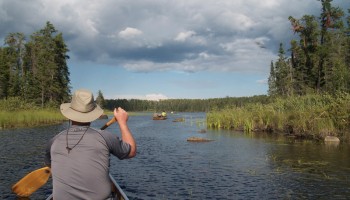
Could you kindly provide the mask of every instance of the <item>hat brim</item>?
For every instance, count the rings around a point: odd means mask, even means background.
[[[73,121],[80,122],[91,122],[99,118],[103,113],[103,111],[99,105],[95,105],[97,106],[92,111],[85,113],[79,112],[71,108],[71,103],[63,103],[65,104],[61,104],[60,109],[61,113],[67,118]]]

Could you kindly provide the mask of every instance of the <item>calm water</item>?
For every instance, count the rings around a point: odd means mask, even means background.
[[[144,116],[131,116],[129,120],[130,128],[133,132],[138,145],[138,153],[135,158],[128,160],[111,159],[111,173],[122,187],[130,199],[256,199],[350,199],[350,148],[347,144],[330,145],[301,141],[275,136],[244,134],[239,132],[208,130],[203,134],[199,131],[206,128],[204,122],[205,117],[204,113],[183,113],[175,115],[170,115],[168,120],[154,121],[151,114]],[[0,141],[1,145],[0,154],[1,161],[0,188],[0,199],[17,199],[10,191],[11,186],[31,171],[43,167],[43,150],[47,141],[58,132],[67,127],[67,123],[60,125],[36,128],[0,131]],[[43,199],[51,193],[51,183],[49,182],[30,197],[33,199]],[[201,137],[215,140],[207,143],[192,143],[185,141],[190,137]],[[101,127],[107,120],[97,120],[92,126]],[[185,116],[185,122],[173,122],[172,120]],[[112,125],[107,129],[118,134],[116,126]]]

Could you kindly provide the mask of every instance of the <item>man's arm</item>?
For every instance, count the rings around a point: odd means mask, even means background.
[[[124,142],[129,144],[131,148],[129,153],[128,158],[132,158],[132,157],[136,156],[136,143],[131,132],[128,127],[127,123],[128,119],[128,113],[123,109],[119,107],[114,109],[114,116],[116,119],[118,123],[121,133],[122,139]]]

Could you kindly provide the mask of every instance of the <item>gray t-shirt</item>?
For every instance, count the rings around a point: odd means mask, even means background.
[[[74,126],[74,125],[69,128],[68,136],[67,134],[67,130],[63,131],[50,140],[46,149],[45,164],[51,166],[53,185],[53,199],[63,200],[82,199],[86,200],[89,199],[94,200],[107,199],[111,193],[111,183],[109,177],[109,156],[112,154],[120,159],[128,158],[127,157],[130,151],[130,145],[119,139],[116,134],[113,134],[107,131],[102,131],[87,127],[88,126]],[[68,147],[72,149],[68,153],[67,144],[68,140]]]

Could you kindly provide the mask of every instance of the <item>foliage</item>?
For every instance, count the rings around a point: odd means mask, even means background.
[[[32,110],[10,111],[12,112],[6,111],[0,111],[0,129],[8,128],[29,127],[36,126],[40,126],[50,124],[60,123],[65,119],[61,113],[57,110],[45,109],[38,109],[36,110]]]
[[[279,132],[290,134],[301,137],[311,137],[317,139],[330,135],[344,137],[348,137],[350,130],[350,94],[346,93],[338,93],[334,95],[325,94],[321,95],[306,95],[301,97],[277,98],[269,104],[254,103],[248,104],[243,107],[235,107],[207,112],[207,125],[212,128],[222,128],[243,130],[247,132],[256,131]]]
[[[291,53],[289,58],[286,55],[282,44],[280,44],[279,51],[279,57],[277,61],[271,64],[269,83],[269,94],[285,96],[302,95],[316,93],[334,93],[335,91],[346,92],[350,92],[350,66],[349,62],[350,54],[350,38],[349,31],[350,21],[347,17],[348,27],[344,27],[344,13],[341,8],[331,6],[332,0],[321,0],[322,8],[320,16],[318,18],[312,15],[304,15],[301,19],[297,19],[291,16],[289,17],[294,33],[298,36],[299,40],[291,40],[289,52]]]
[[[13,97],[20,98],[21,100],[39,105],[43,108],[48,104],[53,105],[57,105],[69,99],[70,93],[70,83],[68,67],[66,61],[69,58],[66,54],[68,50],[64,42],[62,34],[58,32],[51,23],[47,22],[44,28],[32,34],[28,42],[23,33],[10,33],[5,39],[5,47],[0,47],[0,99],[7,99]]]
[[[11,111],[29,110],[33,110],[40,109],[34,103],[30,103],[23,100],[18,97],[11,97],[5,100],[1,100],[0,103],[0,110],[3,111],[8,111],[13,112]]]
[[[100,89],[98,92],[98,94],[96,98],[96,103],[102,108],[104,108],[106,103],[102,92]]]

